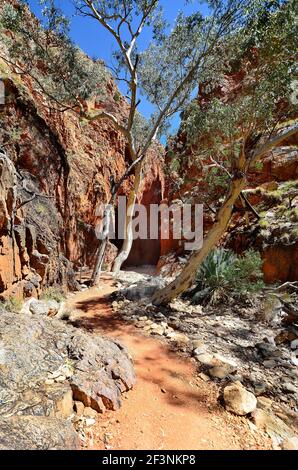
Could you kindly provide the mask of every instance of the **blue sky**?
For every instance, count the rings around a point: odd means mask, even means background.
[[[57,0],[56,3],[67,15],[72,17],[70,34],[73,40],[78,46],[90,56],[102,59],[108,64],[111,63],[112,52],[116,47],[115,40],[96,21],[91,19],[73,16],[74,11],[71,0]],[[184,0],[161,0],[160,2],[164,9],[165,17],[170,24],[173,24],[178,14],[181,10],[189,14],[198,9],[198,5],[202,2],[195,0],[186,5]],[[153,109],[149,102],[142,97],[142,101],[138,109],[145,117],[149,117]],[[147,27],[142,34],[140,47],[145,47],[150,40],[150,31]],[[33,12],[39,17],[41,10],[38,0],[29,0],[29,4]],[[175,132],[179,126],[179,115],[173,117],[172,122],[172,132]],[[199,7],[202,12],[207,11],[205,6],[201,5]],[[122,84],[118,83],[120,90]]]

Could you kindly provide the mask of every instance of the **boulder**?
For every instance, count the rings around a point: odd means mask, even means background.
[[[205,354],[200,354],[195,356],[196,360],[203,365],[206,366],[210,367],[215,366],[214,357],[213,355],[208,353],[203,353]]]
[[[39,315],[46,316],[49,314],[50,308],[47,302],[46,301],[32,300],[29,308],[31,313],[35,315]]]
[[[141,300],[145,298],[150,298],[155,294],[157,290],[163,288],[166,284],[164,280],[158,277],[152,277],[152,278],[140,282],[136,285],[127,288],[120,291],[120,294],[124,296],[127,300],[134,301]]]
[[[208,371],[209,375],[214,378],[223,379],[225,378],[235,370],[233,367],[228,364],[224,364],[220,366],[216,366],[212,368]]]
[[[298,437],[296,436],[294,436],[290,438],[284,440],[282,444],[282,450],[298,450]]]
[[[241,383],[237,382],[226,386],[223,394],[226,410],[230,411],[239,416],[244,416],[252,412],[256,409],[257,404],[257,400],[254,394],[245,389]]]
[[[254,423],[259,429],[263,430],[273,439],[277,440],[278,443],[280,443],[284,440],[289,438],[293,436],[292,430],[279,418],[269,411],[257,408],[252,414],[252,416]]]
[[[79,450],[80,446],[79,438],[71,422],[60,419],[40,416],[14,416],[9,418],[0,419],[0,450]]]
[[[168,333],[167,336],[171,341],[183,344],[187,344],[190,340],[186,335],[182,333],[176,332],[173,331],[173,332]]]
[[[71,441],[70,424],[63,422],[73,415],[74,399],[99,412],[103,412],[107,409],[115,410],[121,406],[121,393],[129,390],[135,384],[135,375],[128,352],[120,343],[81,331],[61,321],[40,315],[19,315],[3,311],[0,315],[0,329],[1,333],[0,352],[0,441],[3,448],[38,449],[75,448],[75,440]],[[49,420],[49,432],[53,437],[47,439],[46,420]],[[22,432],[27,423],[28,429],[32,428],[32,438],[30,441],[30,432]],[[37,423],[40,417],[40,439],[37,443],[39,424]],[[1,439],[6,432],[15,434]],[[19,419],[28,416],[28,421]]]

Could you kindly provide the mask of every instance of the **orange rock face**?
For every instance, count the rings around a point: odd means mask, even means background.
[[[57,283],[74,287],[73,270],[85,265],[92,268],[98,243],[95,232],[96,225],[100,219],[96,213],[97,204],[107,203],[111,195],[111,183],[119,180],[130,162],[123,137],[109,122],[104,121],[82,124],[76,115],[51,110],[47,107],[45,98],[36,92],[30,80],[14,76],[13,70],[7,70],[7,78],[5,82],[6,102],[0,109],[2,139],[7,143],[5,153],[16,173],[13,177],[4,160],[0,166],[0,296],[5,297],[9,296],[31,295],[43,287]],[[163,184],[163,172],[158,150],[150,153],[146,167],[144,183],[139,196],[140,200],[153,198],[158,203],[162,198]],[[116,86],[111,82],[106,85],[108,89],[107,106],[120,119],[127,114],[127,104],[123,98],[114,101]],[[132,183],[132,177],[123,184],[121,192],[127,194]],[[111,254],[116,252],[111,249],[107,263],[111,265]],[[89,103],[88,106],[99,107],[98,103]],[[45,195],[36,197],[31,201],[32,194]],[[155,247],[154,260],[159,255]]]
[[[270,284],[278,282],[296,281],[298,278],[298,243],[290,246],[277,246],[268,248],[264,253],[264,261],[263,266],[264,278],[265,282]]]

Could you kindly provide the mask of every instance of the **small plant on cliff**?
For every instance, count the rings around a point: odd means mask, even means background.
[[[59,303],[64,301],[65,299],[65,292],[58,286],[53,286],[49,287],[43,291],[41,298],[45,300],[54,300],[58,302]]]
[[[22,301],[18,298],[14,296],[11,296],[8,300],[4,301],[3,304],[4,309],[10,312],[16,312],[16,313],[20,312],[21,309],[23,304],[22,305]]]

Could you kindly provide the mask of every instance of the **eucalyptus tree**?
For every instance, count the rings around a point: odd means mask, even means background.
[[[226,42],[228,55],[226,59],[221,80],[235,77],[239,71],[243,74],[236,90],[226,90],[226,94],[221,95],[218,80],[212,80],[213,70],[209,69],[210,79],[207,83],[207,93],[202,100],[195,100],[185,112],[182,129],[189,146],[194,149],[192,157],[195,163],[205,166],[208,173],[208,167],[217,168],[225,178],[226,184],[224,201],[216,215],[214,224],[205,237],[202,248],[191,255],[189,261],[176,279],[154,295],[152,301],[156,304],[166,304],[193,285],[196,274],[203,261],[219,242],[224,234],[230,222],[234,205],[247,183],[247,174],[266,154],[287,139],[297,135],[298,127],[292,86],[297,74],[295,67],[295,46],[297,34],[297,25],[293,11],[294,2],[268,2],[258,10],[258,14],[250,20],[245,28],[236,33],[237,42],[233,40],[233,50],[229,37]]]

